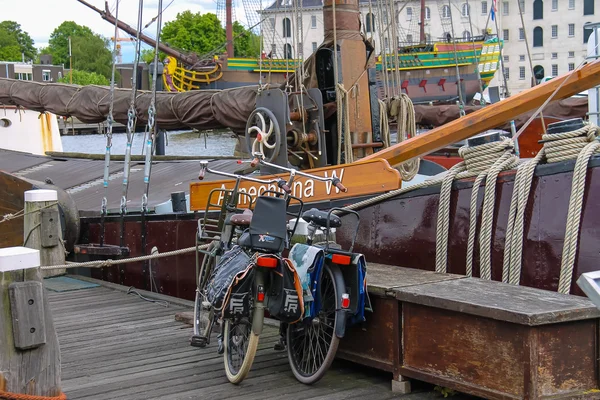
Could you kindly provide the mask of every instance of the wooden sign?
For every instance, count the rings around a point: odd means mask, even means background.
[[[368,161],[361,161],[351,164],[338,165],[304,171],[317,176],[328,177],[337,176],[348,190],[344,193],[328,182],[323,182],[297,175],[291,187],[293,195],[299,198],[306,203],[360,196],[385,192],[400,188],[401,181],[399,172],[395,169],[391,168],[387,161],[380,159]],[[190,209],[196,211],[205,210],[210,192],[214,189],[234,189],[235,180],[225,180],[198,182],[191,182],[190,187]],[[242,180],[240,184],[240,191],[255,197],[268,190],[283,191],[274,184],[261,184]],[[285,173],[276,175],[262,176],[253,176],[262,179],[271,179],[276,176],[288,180],[290,175]],[[248,206],[248,196],[241,196],[239,207]],[[218,203],[221,204],[222,196],[218,197]],[[217,200],[214,195],[210,202]]]

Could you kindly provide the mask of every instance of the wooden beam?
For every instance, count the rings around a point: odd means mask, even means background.
[[[567,74],[521,92],[509,98],[483,108],[466,116],[433,129],[428,132],[402,142],[364,158],[360,161],[378,158],[386,159],[393,166],[414,158],[422,156],[500,125],[524,113],[541,106],[544,102],[560,85],[568,75]],[[569,97],[600,84],[600,60],[588,64],[573,72],[573,76],[559,89],[553,100],[557,100]]]

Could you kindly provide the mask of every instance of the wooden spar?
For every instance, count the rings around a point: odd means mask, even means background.
[[[481,109],[463,117],[436,128],[361,159],[361,161],[379,158],[387,160],[391,166],[396,165],[416,157],[425,155],[449,145],[468,138],[489,129],[494,128],[512,119],[521,114],[541,106],[548,97],[558,88],[568,75],[567,74],[524,91],[509,98]],[[600,84],[600,59],[586,65],[579,69],[572,72],[575,76],[571,77],[558,91],[553,99],[557,100],[569,97]]]

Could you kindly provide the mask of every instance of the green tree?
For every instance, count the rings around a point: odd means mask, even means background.
[[[109,79],[104,76],[97,73],[78,70],[73,69],[72,73],[73,73],[72,79],[74,84],[83,86],[88,85],[97,85],[106,86],[110,85]],[[57,81],[64,83],[69,83],[70,78],[68,73]]]
[[[0,59],[6,61],[20,61],[23,54],[26,61],[30,61],[34,59],[36,55],[36,50],[33,39],[32,39],[27,32],[22,31],[21,26],[17,23],[13,21],[2,21],[0,24]]]
[[[64,64],[67,68],[69,65],[69,37],[71,37],[71,44],[73,63],[73,68],[78,70],[97,73],[110,80],[113,59],[111,50],[109,50],[109,40],[93,32],[88,27],[79,25],[72,21],[65,21],[52,32],[50,38],[48,47],[43,51],[52,55],[54,64]]]
[[[237,57],[259,57],[260,49],[260,37],[251,31],[242,26],[239,22],[235,21],[233,24],[234,50],[234,55]]]
[[[200,55],[211,52],[225,42],[225,31],[220,22],[215,14],[209,13],[202,14],[185,11],[178,14],[175,20],[166,23],[161,33],[161,40],[168,45],[186,52],[194,52]]]

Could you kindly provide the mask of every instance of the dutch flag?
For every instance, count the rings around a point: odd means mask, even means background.
[[[491,19],[494,20],[495,20],[495,15],[497,11],[497,7],[496,0],[492,0],[491,11]]]

